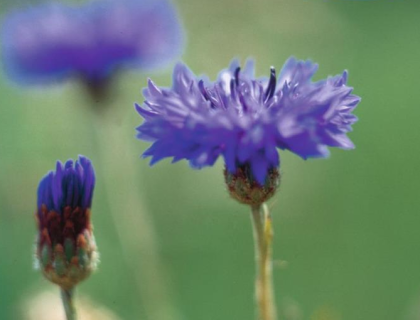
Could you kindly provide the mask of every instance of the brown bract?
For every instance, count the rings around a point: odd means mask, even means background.
[[[248,167],[244,166],[238,168],[235,173],[230,173],[225,167],[224,174],[226,184],[231,197],[241,203],[253,206],[258,206],[270,199],[275,193],[278,187],[280,179],[279,173],[277,169],[270,169],[264,185],[260,185],[252,176],[251,171]]]
[[[39,230],[39,234],[37,243],[36,256],[43,273],[47,279],[65,289],[70,289],[89,276],[91,272],[95,270],[98,260],[97,250],[90,220],[90,209],[83,209],[66,207],[61,215],[54,211],[50,211],[43,205],[40,210],[36,215]]]

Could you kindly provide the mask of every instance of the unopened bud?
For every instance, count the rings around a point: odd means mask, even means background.
[[[96,268],[98,261],[98,255],[90,220],[90,209],[95,179],[93,169],[88,159],[81,157],[73,167],[73,161],[69,161],[63,166],[59,161],[56,172],[51,172],[41,181],[38,191],[38,210],[36,215],[39,231],[36,254],[40,266],[45,277],[52,282],[67,290],[72,288],[78,283],[88,277]]]

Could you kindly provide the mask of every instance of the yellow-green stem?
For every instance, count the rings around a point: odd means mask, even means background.
[[[272,244],[273,234],[271,217],[266,204],[252,207],[252,218],[254,234],[256,263],[256,273],[255,292],[258,311],[258,320],[273,320],[277,319],[274,295],[272,273]]]
[[[67,320],[77,320],[77,317],[75,308],[73,302],[74,289],[69,289],[69,290],[61,288],[60,287],[61,292],[61,296]]]

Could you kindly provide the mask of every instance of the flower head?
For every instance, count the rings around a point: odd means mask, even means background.
[[[55,173],[51,171],[41,180],[38,189],[38,202],[36,215],[39,231],[36,254],[45,276],[51,281],[65,287],[70,288],[80,281],[87,277],[96,266],[97,260],[96,248],[90,220],[90,211],[95,183],[95,174],[90,160],[81,155],[76,162],[69,160],[64,164],[57,162]]]
[[[224,158],[227,170],[232,173],[241,168],[246,167],[253,177],[262,185],[271,169],[277,169],[280,163],[277,148],[290,150],[305,159],[312,157],[326,157],[329,153],[327,146],[348,149],[355,147],[347,135],[357,118],[351,113],[361,99],[352,94],[352,88],[347,86],[347,73],[315,82],[311,80],[318,66],[310,61],[299,61],[291,57],[286,63],[277,79],[275,69],[271,67],[270,78],[254,78],[253,61],[248,61],[243,71],[235,59],[229,68],[221,71],[216,82],[211,82],[205,77],[197,77],[183,64],[176,65],[173,75],[173,83],[171,88],[158,88],[151,80],[144,92],[146,100],[142,106],[136,105],[137,112],[146,120],[138,128],[138,138],[154,143],[143,155],[152,157],[151,165],[166,157],[173,157],[174,161],[185,159],[189,161],[192,167],[199,168],[213,165],[221,154]]]
[[[124,0],[114,1],[106,0],[93,2],[83,6],[67,6],[63,4],[52,3],[9,14],[3,26],[2,37],[3,57],[6,70],[13,80],[23,83],[53,82],[75,75],[80,76],[91,82],[101,81],[110,76],[118,67],[135,67],[143,69],[158,67],[178,56],[182,49],[182,29],[173,6],[166,0]]]

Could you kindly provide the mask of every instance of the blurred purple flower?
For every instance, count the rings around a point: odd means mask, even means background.
[[[168,0],[119,0],[117,1],[96,1],[84,6],[67,6],[63,4],[51,3],[11,13],[6,17],[2,30],[2,46],[4,64],[7,72],[12,79],[20,83],[54,82],[75,75],[81,76],[88,81],[101,81],[108,77],[119,67],[147,69],[159,67],[175,58],[183,51],[183,31],[174,8]]]
[[[274,68],[272,68],[270,78],[255,79],[253,61],[248,61],[244,70],[240,69],[238,61],[233,61],[228,69],[222,70],[214,83],[205,78],[198,78],[184,65],[180,64],[175,67],[173,77],[173,84],[171,88],[158,88],[151,80],[143,93],[146,99],[143,106],[136,105],[137,111],[146,121],[138,127],[138,138],[153,142],[152,146],[144,153],[144,157],[152,156],[151,165],[166,157],[173,157],[174,162],[183,159],[188,159],[192,167],[199,168],[213,165],[219,156],[223,156],[228,170],[232,173],[242,166],[248,166],[259,183],[263,184],[270,169],[278,167],[280,163],[277,148],[290,150],[305,159],[312,157],[325,157],[329,156],[328,146],[350,149],[355,147],[346,135],[357,118],[351,113],[361,99],[351,93],[353,88],[346,86],[347,73],[312,83],[311,79],[318,67],[310,61],[298,61],[291,57],[284,66],[277,80]]]

